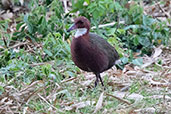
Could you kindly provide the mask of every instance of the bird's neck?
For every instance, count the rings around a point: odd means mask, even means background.
[[[77,38],[78,38],[88,33],[89,32],[87,28],[81,28],[77,29],[77,30],[74,37]]]

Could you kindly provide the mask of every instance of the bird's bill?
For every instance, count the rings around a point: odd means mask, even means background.
[[[76,29],[76,25],[74,24],[72,25],[71,25],[69,29],[66,31],[69,32]]]

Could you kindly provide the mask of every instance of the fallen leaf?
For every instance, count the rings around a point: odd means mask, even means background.
[[[137,71],[129,71],[125,73],[127,74],[125,75],[136,75],[137,73]]]
[[[139,94],[134,93],[130,95],[126,98],[131,99],[136,101],[134,102],[137,102],[143,100],[144,97],[143,96]]]
[[[86,102],[81,102],[74,104],[70,106],[65,107],[65,110],[69,110],[67,111],[74,109],[84,108],[85,107],[95,103],[95,101],[84,101]]]
[[[103,99],[104,93],[104,92],[102,92],[96,105],[96,107],[93,113],[95,113],[102,108]]]
[[[1,99],[0,104],[3,104],[8,98],[9,97],[5,97]]]
[[[156,58],[157,57],[162,53],[162,48],[161,50],[159,46],[158,48],[155,48],[155,51],[153,55],[152,54],[152,58]]]
[[[144,63],[141,67],[141,68],[145,68],[149,66],[153,63],[155,62],[152,60],[151,61]]]
[[[156,112],[156,109],[152,107],[147,107],[149,108],[137,109],[133,111],[136,113],[143,113],[141,112],[146,113],[152,114]]]
[[[4,20],[7,19],[11,19],[13,17],[13,13],[7,12],[7,13],[0,15],[0,17],[4,19]]]
[[[80,85],[84,86],[88,86],[94,81],[92,80],[88,80],[80,83],[82,84]]]
[[[85,74],[85,79],[87,80],[91,80],[95,78],[95,75],[93,74]]]
[[[115,90],[114,95],[120,98],[124,98],[126,95],[128,99],[136,100],[134,101],[136,102],[141,101],[144,97],[142,95],[134,93],[130,94],[128,92],[124,92],[116,91]]]

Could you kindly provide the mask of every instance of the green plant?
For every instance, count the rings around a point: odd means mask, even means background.
[[[148,54],[150,55],[153,48],[153,47],[158,45],[162,43],[162,44],[167,45],[170,36],[169,29],[165,23],[152,18],[152,17],[144,15],[143,13],[143,9],[138,5],[135,5],[131,7],[127,12],[128,15],[125,16],[126,21],[128,25],[124,28],[127,32],[126,33],[127,36],[124,36],[121,40],[125,42],[125,47],[126,47],[136,52],[141,50],[142,54]]]

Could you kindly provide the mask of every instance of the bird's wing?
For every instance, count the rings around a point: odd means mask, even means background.
[[[112,46],[104,39],[98,35],[97,34],[89,33],[90,40],[91,44],[92,42],[94,46],[95,45],[103,51],[105,52],[108,57],[109,61],[109,67],[112,67],[115,63],[115,61],[119,59],[119,54],[118,53],[113,46]]]

